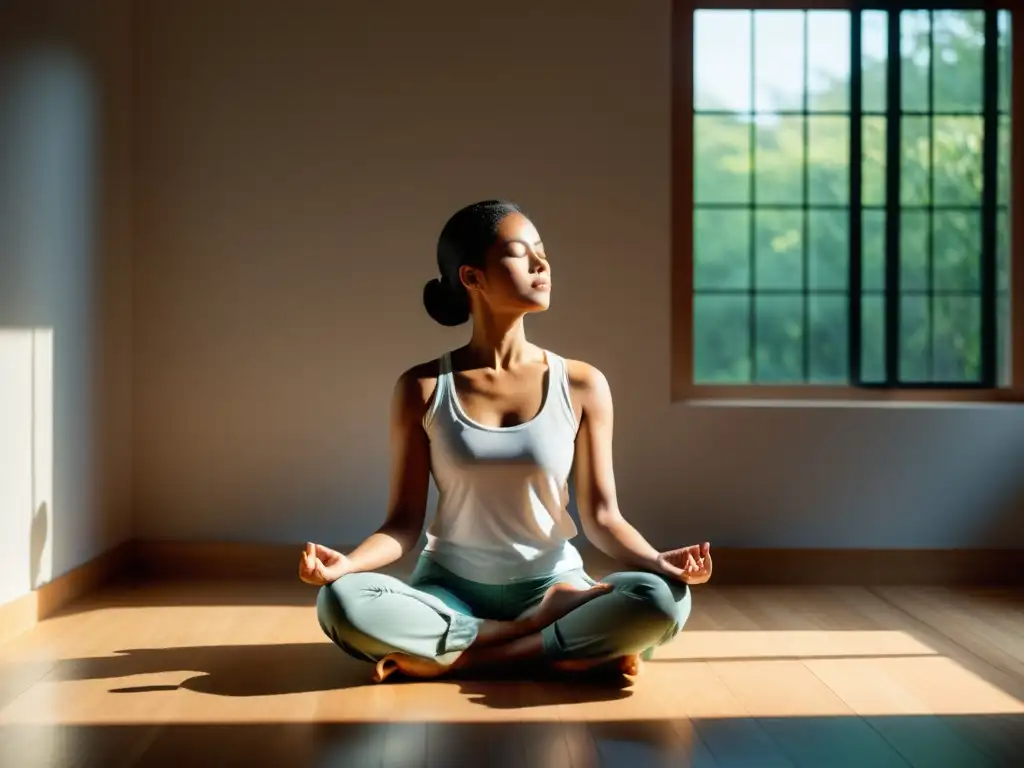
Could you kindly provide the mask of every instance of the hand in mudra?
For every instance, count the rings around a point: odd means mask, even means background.
[[[319,544],[307,543],[306,548],[300,557],[299,568],[299,576],[302,581],[309,584],[321,586],[335,581],[351,571],[351,564],[347,557],[339,552]]]
[[[710,579],[712,572],[712,562],[709,542],[685,547],[661,553],[658,557],[658,564],[664,573],[685,583],[691,585],[703,584]]]

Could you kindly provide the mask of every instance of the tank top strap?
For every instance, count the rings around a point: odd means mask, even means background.
[[[568,374],[568,368],[565,359],[554,353],[547,351],[549,363],[549,374],[552,386],[550,391],[557,392],[558,410],[563,416],[567,417],[573,429],[577,431],[578,427],[576,415],[572,404],[571,391]]]
[[[446,405],[446,401],[450,397],[452,372],[451,357],[449,352],[445,352],[438,360],[438,374],[433,395],[429,406],[424,416],[423,425],[426,430],[433,421],[440,407]]]

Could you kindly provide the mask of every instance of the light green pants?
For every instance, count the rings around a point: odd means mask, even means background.
[[[481,584],[458,577],[423,555],[408,583],[389,575],[372,572],[350,574],[320,589],[317,602],[318,621],[325,634],[344,651],[358,659],[374,662],[395,651],[449,663],[475,641],[479,625],[484,619],[513,620],[540,601],[547,589],[555,583],[570,583],[583,589],[596,583],[582,569],[500,585]],[[646,652],[671,640],[680,632],[690,613],[691,599],[687,585],[648,572],[619,572],[602,579],[614,589],[583,605],[542,630],[544,653],[550,659],[607,659]]]

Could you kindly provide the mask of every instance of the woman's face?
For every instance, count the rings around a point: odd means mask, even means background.
[[[551,293],[551,271],[540,236],[533,224],[523,214],[511,213],[502,220],[497,229],[495,242],[487,254],[485,270],[481,271],[468,267],[462,267],[462,279],[471,293],[476,293],[492,312],[503,314],[544,311],[549,308]]]

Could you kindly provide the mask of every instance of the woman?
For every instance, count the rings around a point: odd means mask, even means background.
[[[690,614],[689,586],[706,582],[713,571],[708,543],[659,553],[619,514],[612,467],[612,397],[605,377],[591,365],[563,359],[526,341],[524,316],[549,308],[552,283],[551,267],[536,228],[515,204],[489,200],[463,208],[446,222],[436,250],[441,276],[425,285],[424,302],[430,316],[447,327],[474,321],[469,345],[403,373],[394,390],[391,421],[392,467],[389,510],[383,526],[348,555],[309,543],[298,564],[302,581],[320,586],[316,610],[322,630],[353,657],[376,663],[374,678],[380,682],[396,670],[416,678],[521,662],[578,670],[608,665],[630,676],[639,673],[641,653],[673,639]],[[585,574],[579,553],[570,541],[578,532],[567,510],[569,474],[573,474],[583,532],[596,547],[633,570],[613,574],[599,584]],[[376,572],[417,545],[423,527],[430,474],[439,489],[438,507],[424,549],[409,582]]]

